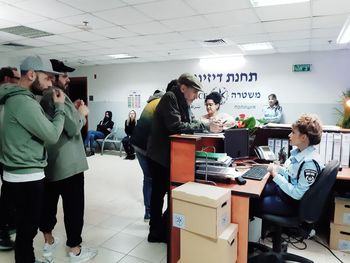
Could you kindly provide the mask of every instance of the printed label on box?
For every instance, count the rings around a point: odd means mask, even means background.
[[[350,213],[344,213],[343,216],[343,223],[348,224],[350,224]]]
[[[225,215],[224,213],[221,219],[221,226],[224,227],[228,225],[229,224],[229,220],[228,215],[226,212]]]
[[[343,251],[348,251],[346,252],[350,251],[350,241],[348,240],[342,240],[340,239],[338,243],[338,250]]]
[[[185,216],[180,214],[174,213],[173,214],[173,226],[178,228],[185,229],[186,225],[185,224]]]

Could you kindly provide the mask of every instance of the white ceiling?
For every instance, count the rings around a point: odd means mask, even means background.
[[[0,0],[0,28],[22,25],[48,32],[55,35],[32,39],[2,32],[0,32],[0,57],[24,56],[34,54],[63,60],[72,65],[96,65],[118,63],[147,62],[192,59],[218,55],[283,53],[342,49],[349,48],[350,45],[337,45],[335,41],[346,19],[350,13],[350,0],[315,0],[305,3],[254,8],[248,0],[85,0]],[[236,45],[241,44],[271,41],[274,51],[244,52]],[[207,46],[203,41],[212,39],[225,39],[226,45],[221,46]],[[137,58],[120,60],[107,56],[120,53],[126,53]],[[28,45],[32,48],[19,49],[3,46],[7,42]],[[87,31],[77,27],[83,25],[83,21],[88,21]]]

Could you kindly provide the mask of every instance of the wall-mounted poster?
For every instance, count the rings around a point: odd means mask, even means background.
[[[128,96],[128,108],[133,109],[140,108],[141,106],[141,96],[139,92],[137,91],[131,91],[129,95]]]

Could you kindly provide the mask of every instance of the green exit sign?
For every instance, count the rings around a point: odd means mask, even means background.
[[[297,64],[293,65],[293,72],[306,72],[311,71],[311,64]]]

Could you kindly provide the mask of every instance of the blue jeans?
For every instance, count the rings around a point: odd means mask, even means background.
[[[150,213],[151,194],[152,192],[152,177],[149,166],[147,156],[144,155],[137,151],[136,150],[136,155],[139,163],[143,172],[144,176],[143,185],[143,192],[144,202],[146,213]]]
[[[89,130],[85,139],[84,144],[87,148],[89,145],[89,141],[90,143],[90,148],[91,150],[94,149],[94,141],[97,139],[103,139],[105,138],[105,134],[104,133],[99,131]]]

